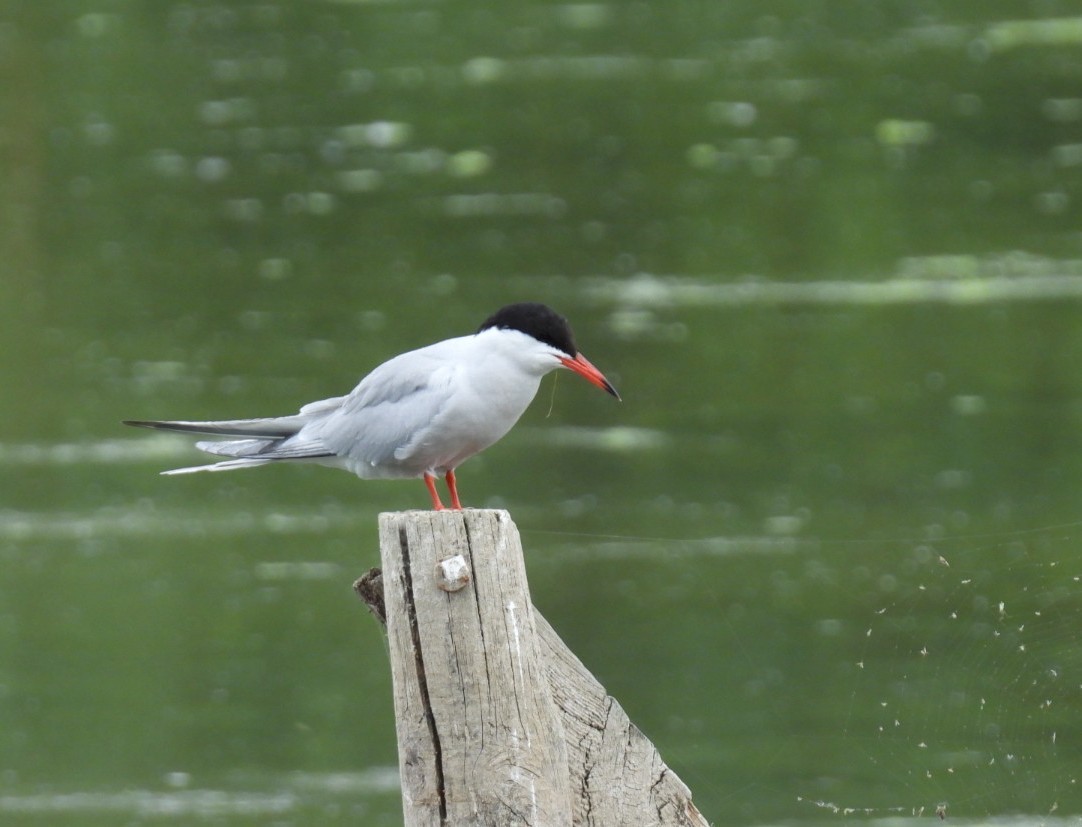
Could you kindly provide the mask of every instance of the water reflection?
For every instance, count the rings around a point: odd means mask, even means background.
[[[169,772],[163,778],[163,789],[102,792],[15,794],[0,795],[0,813],[15,818],[75,818],[178,819],[217,822],[224,818],[262,821],[268,818],[313,817],[332,821],[366,818],[366,823],[384,823],[367,802],[374,797],[395,800],[399,797],[398,768],[385,767],[358,773],[291,773],[281,777],[261,779],[261,785],[276,791],[191,789],[192,779],[187,772]]]

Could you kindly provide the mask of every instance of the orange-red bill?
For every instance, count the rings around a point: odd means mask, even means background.
[[[559,357],[563,366],[578,374],[594,385],[609,393],[620,401],[620,396],[613,386],[595,366],[580,353],[573,358],[567,357]]]

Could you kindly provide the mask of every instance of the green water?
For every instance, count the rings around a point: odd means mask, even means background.
[[[389,676],[383,637],[349,587],[377,559],[376,514],[428,505],[420,482],[361,482],[341,472],[300,467],[163,479],[156,472],[200,460],[188,441],[123,430],[121,418],[222,418],[279,414],[349,389],[366,371],[397,352],[469,331],[501,303],[529,298],[553,304],[572,319],[581,349],[622,391],[621,405],[567,373],[550,380],[512,435],[458,472],[466,505],[507,508],[523,533],[535,603],[680,773],[711,822],[740,824],[929,818],[944,803],[951,821],[1072,819],[1082,815],[1082,573],[1077,489],[1082,481],[1082,17],[1073,2],[476,2],[50,3],[10,0],[0,7],[0,573],[0,824],[400,824]]]

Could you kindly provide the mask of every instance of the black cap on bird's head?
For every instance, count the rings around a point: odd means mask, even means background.
[[[545,344],[549,345],[573,357],[578,353],[569,324],[565,318],[546,305],[534,302],[522,302],[501,307],[478,327],[477,334],[490,328],[518,330]]]
[[[612,385],[577,349],[569,323],[564,317],[546,305],[534,302],[525,302],[504,306],[486,319],[478,329],[477,334],[492,328],[519,331],[567,355],[558,359],[562,365],[584,377],[588,381],[619,399],[619,395]]]

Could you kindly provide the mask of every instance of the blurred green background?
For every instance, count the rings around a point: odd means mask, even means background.
[[[125,431],[121,418],[225,418],[279,414],[348,390],[372,367],[398,352],[471,331],[500,304],[525,299],[550,302],[573,321],[581,349],[622,391],[621,405],[567,374],[546,380],[537,401],[510,436],[458,472],[467,505],[508,508],[523,534],[535,603],[689,785],[704,815],[721,824],[927,819],[944,804],[952,821],[1050,822],[1082,815],[1082,589],[1078,559],[1082,436],[1082,6],[1065,0],[774,0],[601,2],[100,2],[9,0],[0,5],[0,726],[0,824],[400,824],[389,673],[382,634],[349,587],[377,558],[376,514],[428,505],[420,482],[367,482],[314,466],[162,479],[157,471],[200,461],[187,439]]]

